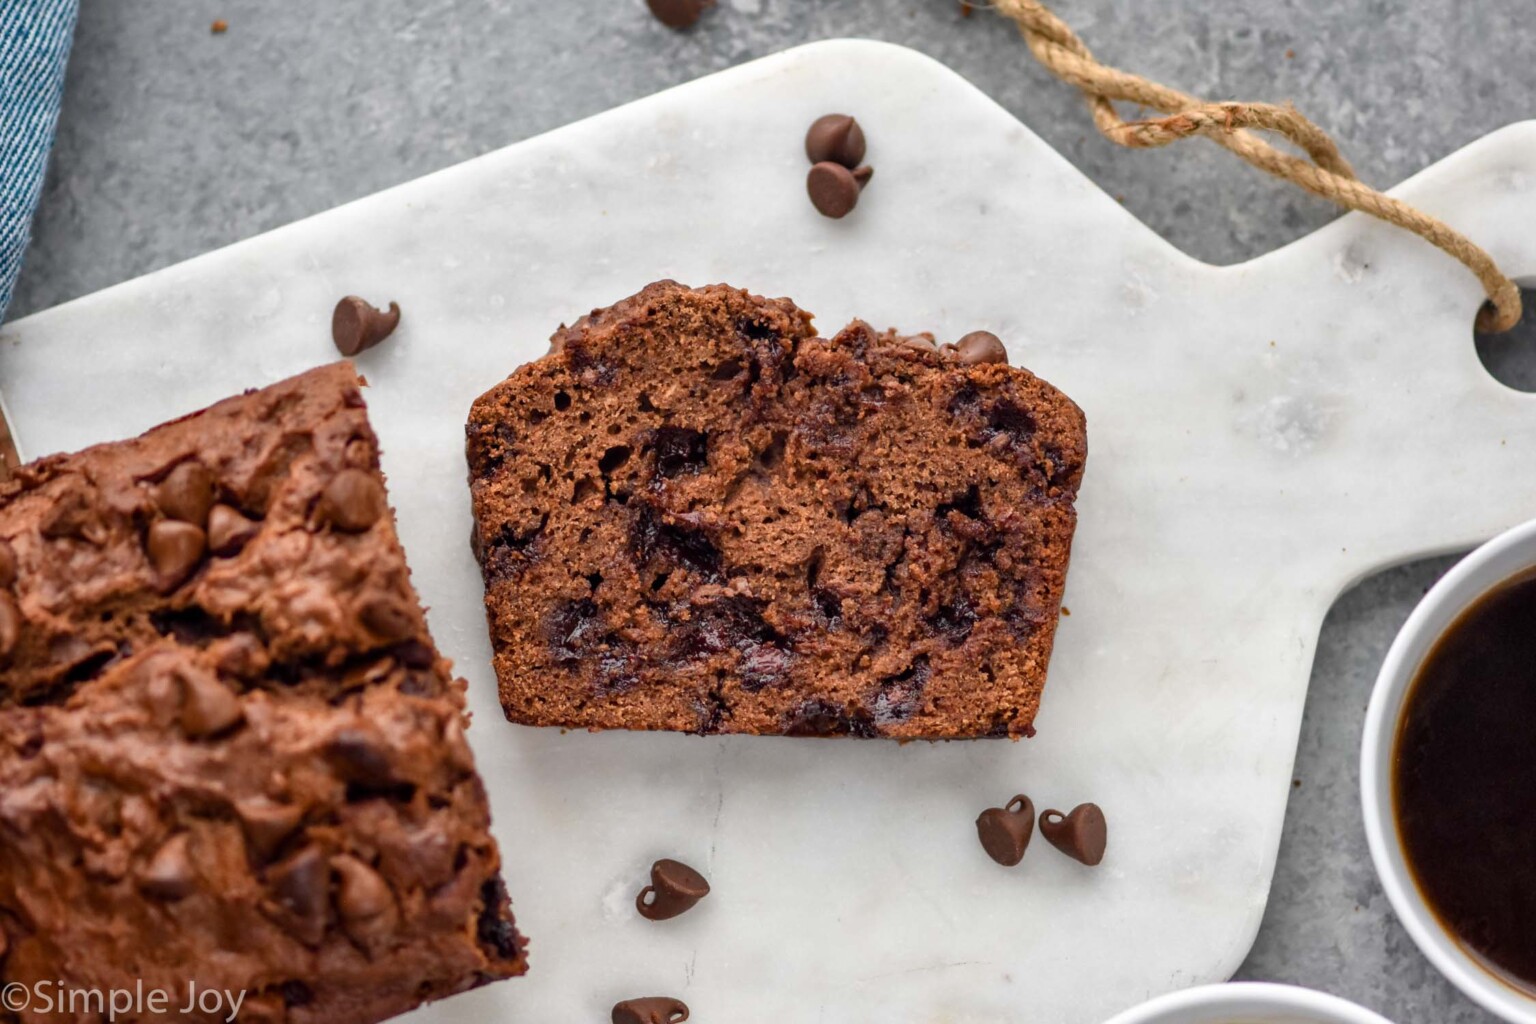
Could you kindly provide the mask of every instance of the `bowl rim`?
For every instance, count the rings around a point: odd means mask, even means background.
[[[1241,1014],[1278,1012],[1311,1016],[1320,1024],[1391,1024],[1377,1013],[1340,997],[1302,987],[1270,982],[1232,982],[1191,988],[1163,995],[1111,1017],[1105,1024],[1181,1024],[1167,1015],[1184,1011],[1206,1011]]]
[[[1472,1001],[1512,1024],[1536,1024],[1536,999],[1502,980],[1478,963],[1440,924],[1421,893],[1408,868],[1394,814],[1391,764],[1400,716],[1409,688],[1427,652],[1464,611],[1490,591],[1536,566],[1536,519],[1509,529],[1474,550],[1449,570],[1421,599],[1395,637],[1378,674],[1367,709],[1361,742],[1360,767],[1361,804],[1367,841],[1376,874],[1399,921],[1431,964]]]

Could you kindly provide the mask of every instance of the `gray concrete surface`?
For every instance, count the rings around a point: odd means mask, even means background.
[[[1077,96],[1034,65],[1012,28],[984,10],[962,21],[953,0],[727,0],[693,32],[676,36],[653,22],[633,0],[84,0],[59,140],[13,316],[39,310],[711,71],[816,38],[865,35],[913,46],[954,67],[1006,106],[1166,238],[1199,258],[1226,263],[1257,255],[1308,232],[1335,215],[1330,207],[1248,170],[1204,143],[1139,154],[1120,150],[1095,135]],[[1291,99],[1337,137],[1366,180],[1392,184],[1495,128],[1536,114],[1536,26],[1527,0],[1161,0],[1155,3],[1060,0],[1058,8],[1103,58],[1212,98]],[[1436,559],[1383,573],[1341,597],[1322,631],[1271,906],[1241,977],[1299,983],[1352,997],[1403,1024],[1469,1024],[1493,1020],[1463,999],[1427,965],[1394,919],[1371,871],[1357,809],[1356,744],[1371,682],[1392,636],[1419,596],[1450,563]],[[1522,344],[1494,343],[1487,356],[1502,377],[1529,389],[1536,378],[1529,323]],[[214,18],[228,19],[228,34],[209,34]]]

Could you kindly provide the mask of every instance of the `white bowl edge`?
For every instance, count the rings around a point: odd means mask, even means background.
[[[1380,1015],[1338,997],[1299,987],[1271,983],[1243,982],[1198,987],[1168,994],[1116,1015],[1105,1024],[1390,1024]]]

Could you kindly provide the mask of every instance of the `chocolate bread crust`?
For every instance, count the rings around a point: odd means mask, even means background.
[[[523,944],[513,924],[484,792],[465,738],[464,686],[432,643],[394,528],[357,375],[342,362],[218,404],[131,440],[30,463],[0,494],[0,983],[59,981],[76,989],[213,989],[245,993],[242,1021],[374,1022],[444,995],[526,970]]]
[[[925,342],[855,323],[830,340],[817,337],[806,314],[786,299],[769,300],[721,285],[698,289],[661,281],[556,333],[549,356],[520,368],[474,403],[466,431],[476,538],[502,704],[510,721],[532,725],[728,733],[956,738],[1029,735],[1046,675],[1075,524],[1074,500],[1086,457],[1085,419],[1075,403],[1027,371],[998,364],[964,365]]]

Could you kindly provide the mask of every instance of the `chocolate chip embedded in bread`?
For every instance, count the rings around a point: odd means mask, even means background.
[[[689,1008],[681,1001],[671,997],[645,997],[618,1002],[612,1009],[611,1018],[612,1024],[681,1024],[689,1019]]]
[[[987,363],[1008,364],[1008,354],[1002,342],[996,335],[986,331],[974,331],[963,336],[954,346],[954,355],[960,363],[968,365]]]
[[[1059,810],[1049,809],[1043,812],[1040,819],[1041,835],[1055,848],[1086,865],[1095,866],[1102,861],[1107,845],[1107,822],[1101,809],[1094,803],[1083,803],[1064,816]]]
[[[856,207],[863,184],[850,169],[829,161],[814,164],[809,173],[807,180],[807,193],[816,210],[831,219],[841,219]]]
[[[200,739],[224,732],[243,720],[244,715],[240,699],[223,683],[210,674],[196,669],[185,669],[180,674],[183,690],[180,723],[184,732],[191,738]]]
[[[977,819],[976,826],[980,842],[986,852],[994,861],[1005,866],[1014,866],[1021,862],[1033,835],[1035,808],[1029,797],[1019,794],[1003,807],[986,809]]]
[[[13,652],[19,642],[23,619],[18,605],[13,597],[7,592],[0,592],[0,658],[7,657]]]
[[[651,884],[641,890],[636,899],[637,911],[649,920],[658,921],[673,918],[689,910],[710,893],[710,885],[701,874],[687,865],[673,859],[662,859],[655,862],[651,869]]]
[[[149,528],[146,547],[150,562],[157,575],[159,588],[163,591],[173,590],[191,576],[201,561],[207,545],[205,532],[199,527],[179,520],[166,519],[155,522]]]
[[[410,638],[417,633],[417,623],[414,614],[402,601],[383,593],[365,597],[359,607],[359,619],[368,631],[385,642],[396,642]]]
[[[155,489],[155,505],[168,517],[202,527],[207,523],[209,511],[214,501],[214,478],[212,473],[199,462],[189,461],[177,465]]]
[[[284,842],[297,831],[303,817],[301,809],[295,806],[277,803],[265,797],[255,797],[237,802],[234,808],[241,822],[248,844],[263,859],[271,857]]]
[[[851,169],[856,167],[863,161],[866,151],[866,141],[862,129],[853,117],[843,114],[828,114],[817,119],[808,130],[805,140],[805,150],[812,164],[830,161]]]
[[[329,897],[329,864],[318,847],[310,846],[270,869],[268,874],[274,896],[279,906],[294,916],[309,935],[322,930]]]
[[[707,9],[715,6],[716,0],[647,0],[648,7],[653,15],[667,27],[678,30],[687,28],[695,24]]]
[[[321,496],[318,511],[321,521],[345,532],[361,533],[366,531],[380,519],[385,509],[385,499],[378,481],[369,473],[355,469],[344,469],[337,473],[326,486]]]
[[[352,357],[377,345],[389,336],[398,326],[401,315],[399,304],[391,302],[387,311],[378,309],[359,296],[347,296],[339,301],[333,312],[332,327],[333,342],[343,356]]]
[[[216,504],[209,510],[207,535],[209,550],[215,555],[227,557],[238,552],[259,532],[259,525],[229,505]]]
[[[17,576],[17,561],[14,549],[10,543],[4,540],[0,540],[0,588],[9,588],[15,584]]]
[[[209,650],[218,673],[240,680],[256,680],[266,672],[271,662],[271,657],[259,641],[249,633],[239,633],[210,643]]]
[[[195,878],[189,851],[189,837],[187,833],[179,833],[164,843],[151,859],[140,877],[140,889],[148,896],[169,901],[177,901],[191,894],[195,888]]]
[[[325,746],[325,756],[337,773],[346,781],[368,784],[387,783],[393,778],[393,771],[390,752],[383,738],[374,727],[366,723],[339,729]]]
[[[367,923],[387,914],[394,910],[394,898],[387,884],[377,872],[357,858],[345,854],[332,858],[331,865],[338,878],[337,909],[341,917],[350,924]]]

